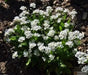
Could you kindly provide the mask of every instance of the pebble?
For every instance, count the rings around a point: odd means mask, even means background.
[[[87,14],[88,16],[87,12],[83,12],[82,20],[83,18],[83,20],[87,19]]]

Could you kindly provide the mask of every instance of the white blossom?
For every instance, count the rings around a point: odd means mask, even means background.
[[[85,63],[88,59],[88,54],[85,53],[80,51],[77,51],[76,55],[75,53],[75,57],[79,58],[78,59],[78,64],[85,64]]]
[[[88,65],[86,65],[82,67],[81,71],[83,72],[87,72],[88,74]]]
[[[74,44],[73,43],[72,41],[67,41],[66,44],[67,45],[71,48],[72,48]]]
[[[25,37],[23,36],[21,37],[19,37],[18,42],[23,42],[25,39]]]
[[[55,43],[56,42],[51,42],[48,44],[48,48],[49,47],[53,50],[55,50],[55,46],[56,48]]]
[[[63,8],[61,7],[57,7],[55,10],[55,12],[62,11],[63,11]]]
[[[47,35],[51,37],[53,37],[55,33],[55,31],[54,30],[50,30]]]
[[[42,35],[42,36],[44,40],[48,40],[49,36],[46,36]]]
[[[23,26],[22,25],[21,30],[26,31],[31,29],[27,26]]]
[[[48,54],[50,53],[52,49],[50,47],[46,46],[45,49],[45,53]]]
[[[34,33],[33,36],[39,37],[42,36],[38,33]]]
[[[40,55],[38,50],[35,50],[34,53],[34,55],[39,56]]]
[[[23,11],[27,9],[25,6],[21,6],[20,9],[21,10]]]
[[[32,35],[31,31],[25,31],[24,34],[26,37],[28,39],[32,37]]]
[[[44,52],[45,47],[42,43],[40,46],[38,46],[39,51]]]
[[[35,8],[36,8],[36,4],[34,3],[32,3],[31,2],[30,7]]]
[[[20,22],[21,21],[19,16],[15,16],[13,20],[15,22]]]
[[[43,61],[46,61],[46,58],[44,57],[42,57]]]
[[[63,18],[58,18],[57,23],[60,23],[62,19]]]
[[[54,60],[55,56],[50,54],[49,56],[50,60]]]
[[[69,13],[70,12],[69,9],[64,9],[64,11],[62,12]]]
[[[59,35],[59,38],[62,39],[66,39],[67,37],[67,35],[69,31],[70,30],[66,29],[62,31],[61,31]]]
[[[38,14],[40,13],[40,10],[38,9],[34,10],[33,13],[34,15],[35,13]]]
[[[81,40],[84,36],[84,33],[79,33],[79,34],[77,38]]]
[[[29,14],[29,12],[25,10],[23,11],[19,14],[19,17],[22,17],[20,18],[25,17],[25,15]]]
[[[29,42],[29,48],[31,49],[35,47],[36,45],[36,43],[33,43]]]
[[[46,12],[47,12],[51,13],[53,10],[54,9],[50,6],[47,6],[46,8]]]
[[[59,40],[59,36],[55,35],[54,38],[54,40]]]
[[[67,23],[65,23],[64,27],[68,27],[70,25]]]
[[[42,25],[44,25],[44,28],[45,30],[49,28],[50,26],[50,25],[46,23]]]
[[[24,57],[28,57],[28,51],[24,51],[23,53]]]
[[[10,34],[15,32],[13,28],[10,28],[6,30],[4,35],[6,36],[10,35]]]
[[[18,52],[16,51],[12,54],[12,58],[15,59],[17,56],[18,58]]]

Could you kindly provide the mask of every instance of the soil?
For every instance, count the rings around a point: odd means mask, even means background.
[[[71,11],[74,7],[77,10],[78,14],[77,13],[76,24],[75,29],[79,30],[80,31],[85,33],[85,37],[82,39],[82,43],[81,46],[78,47],[79,50],[84,51],[88,50],[88,1],[86,0],[81,1],[83,0],[42,0],[43,2],[43,3],[39,0],[23,0],[25,1],[17,0],[8,0],[8,1],[6,4],[4,0],[0,0],[0,75],[44,75],[44,73],[39,71],[38,67],[30,68],[27,70],[28,69],[24,67],[26,66],[22,66],[24,65],[24,61],[20,59],[21,60],[17,59],[19,60],[12,60],[11,55],[10,46],[6,43],[4,41],[4,33],[5,29],[7,29],[10,25],[11,21],[13,20],[14,16],[18,15],[21,11],[19,10],[20,6],[24,5],[28,7],[29,7],[30,2],[36,2],[38,4],[37,8],[43,8],[47,6],[48,5],[50,5],[54,7],[56,6],[60,6],[71,9]]]

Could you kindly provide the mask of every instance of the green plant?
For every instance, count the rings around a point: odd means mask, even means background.
[[[72,68],[72,63],[70,63],[70,61],[74,61],[74,48],[75,50],[80,43],[80,40],[83,38],[84,34],[79,32],[80,31],[72,31],[74,26],[72,21],[75,16],[76,12],[77,13],[75,10],[69,11],[68,9],[64,9],[60,7],[58,7],[55,9],[54,10],[51,6],[47,6],[45,11],[37,9],[35,9],[36,5],[37,4],[32,3],[31,5],[30,3],[30,10],[26,10],[28,9],[24,6],[23,6],[20,8],[22,11],[19,16],[16,16],[11,24],[15,25],[15,27],[7,29],[5,33],[6,41],[10,43],[14,48],[14,53],[13,51],[12,58],[14,59],[18,57],[19,58],[20,58],[24,57],[28,59],[26,66],[28,66],[31,62],[32,66],[37,65],[45,70],[46,70],[47,75],[51,74],[50,73],[50,72],[54,72],[58,75],[66,74],[71,75],[70,68]],[[54,12],[55,14],[52,13]]]

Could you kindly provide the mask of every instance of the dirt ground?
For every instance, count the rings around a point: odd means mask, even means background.
[[[42,9],[48,5],[50,5],[54,7],[59,6],[60,6],[71,9],[75,8],[78,13],[77,16],[78,17],[74,20],[76,20],[76,24],[75,29],[80,30],[80,31],[85,33],[85,36],[82,41],[82,45],[78,47],[79,50],[84,51],[88,50],[88,1],[86,0],[41,0],[44,2],[42,2],[39,0],[27,0],[23,1],[19,0],[7,0],[10,2],[5,3],[5,1],[4,0],[0,0],[0,75],[44,75],[44,73],[39,71],[37,68],[38,67],[30,68],[27,70],[26,69],[23,65],[24,65],[24,61],[20,59],[21,60],[12,60],[11,55],[10,46],[4,42],[4,33],[5,29],[9,27],[12,20],[13,20],[14,16],[18,15],[21,11],[19,10],[20,6],[24,5],[28,7],[30,3],[30,2],[34,2],[38,4],[37,7],[38,8],[42,8]]]

